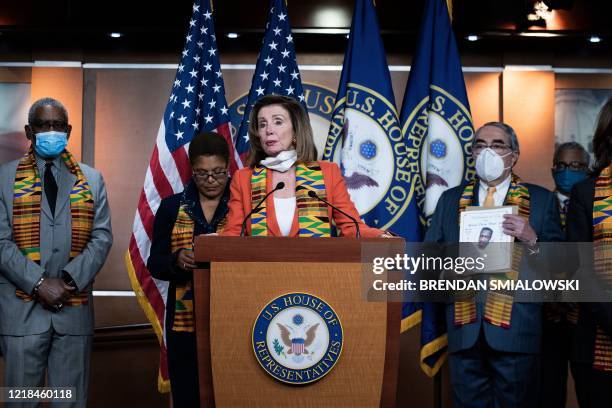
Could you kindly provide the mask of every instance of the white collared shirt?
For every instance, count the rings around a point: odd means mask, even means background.
[[[555,191],[555,192],[560,203],[562,203],[569,199],[570,198],[569,196],[562,193],[558,191]]]
[[[35,160],[38,170],[41,183],[44,189],[44,172],[45,174],[47,160],[39,156],[38,154],[34,153]],[[59,180],[60,170],[59,166],[62,164],[62,160],[60,156],[59,156],[50,161],[53,165],[51,167],[51,172],[59,185]]]
[[[496,190],[493,195],[495,206],[503,206],[508,190],[510,186],[511,178],[511,173],[509,176],[496,186]],[[487,195],[487,191],[489,187],[484,181],[480,180],[479,194],[478,195],[479,202],[479,206],[483,206],[485,200]]]

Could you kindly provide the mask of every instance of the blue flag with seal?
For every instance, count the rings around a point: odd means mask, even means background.
[[[339,163],[350,196],[365,223],[380,229],[391,231],[411,241],[419,241],[421,236],[418,213],[412,181],[412,174],[407,167],[409,160],[397,114],[391,80],[375,10],[371,0],[356,0],[354,13],[338,91],[323,155],[323,159]]]
[[[427,0],[418,41],[411,68],[400,116],[403,134],[411,157],[417,158],[414,162],[415,188],[423,223],[427,222],[433,213],[440,195],[447,189],[472,180],[474,175],[474,164],[470,154],[474,132],[460,60],[446,2],[442,0]],[[414,323],[421,319],[421,367],[427,375],[434,376],[447,356],[447,344],[444,305],[428,303],[410,305],[410,310],[416,318],[410,320]]]

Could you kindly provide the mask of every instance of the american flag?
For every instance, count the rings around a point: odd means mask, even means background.
[[[241,125],[235,139],[236,151],[244,163],[248,155],[249,147],[248,130],[250,113],[255,102],[263,96],[270,94],[277,94],[292,97],[300,101],[307,110],[296,57],[293,39],[285,0],[271,0],[269,16],[267,25],[251,86]]]
[[[131,283],[141,306],[151,322],[160,342],[161,353],[158,386],[161,393],[169,391],[168,375],[164,337],[165,307],[168,283],[154,279],[146,268],[146,263],[149,256],[155,214],[163,198],[182,191],[191,174],[187,151],[190,142],[194,136],[203,131],[215,131],[223,135],[232,148],[229,126],[229,117],[212,16],[212,7],[209,0],[195,0],[191,20],[170,96],[157,135],[154,150],[148,167],[135,218],[126,261]],[[230,164],[230,173],[238,167],[233,157]]]

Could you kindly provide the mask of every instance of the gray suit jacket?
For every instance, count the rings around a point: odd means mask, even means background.
[[[91,238],[82,252],[69,262],[71,242],[71,220],[69,195],[76,178],[64,165],[60,166],[55,218],[52,216],[44,193],[41,205],[40,230],[41,264],[35,263],[22,254],[13,240],[12,231],[13,187],[18,160],[0,166],[0,335],[24,335],[45,333],[51,327],[60,334],[84,335],[93,333],[93,299],[91,294],[94,278],[103,265],[112,243],[111,220],[103,178],[99,172],[89,166],[79,163],[93,193],[95,214]],[[74,278],[79,291],[89,291],[89,304],[81,306],[66,306],[59,312],[52,312],[43,308],[37,301],[25,302],[15,296],[17,287],[30,295],[41,276],[60,277],[63,269]]]

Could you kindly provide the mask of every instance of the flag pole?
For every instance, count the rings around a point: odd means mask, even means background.
[[[433,379],[433,407],[436,408],[442,408],[442,385],[441,370],[439,370],[435,375]]]

